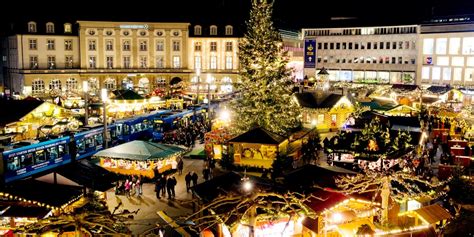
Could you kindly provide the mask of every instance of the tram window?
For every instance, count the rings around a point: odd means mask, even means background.
[[[19,157],[17,156],[13,157],[8,158],[8,164],[7,166],[8,170],[13,171],[14,171],[20,168],[20,166]]]
[[[156,123],[155,121],[154,127],[154,131],[161,132],[163,132],[163,128],[161,123]]]
[[[44,150],[39,150],[35,152],[35,164],[41,163],[47,160],[46,153]],[[24,166],[23,158],[22,156],[22,161],[21,161],[23,168]],[[28,164],[29,165],[32,163]]]
[[[94,139],[92,138],[87,138],[85,141],[86,146],[86,150],[88,148],[90,148],[95,146],[94,141]]]
[[[109,136],[110,137],[113,139],[115,139],[117,136],[116,130],[112,129],[110,130],[108,130]]]
[[[102,134],[98,134],[94,136],[95,138],[96,144],[99,145],[103,144],[104,143],[103,139],[103,135]]]
[[[81,139],[77,141],[77,148],[79,152],[84,152],[85,150],[85,146],[84,139]]]
[[[130,133],[130,129],[129,125],[124,124],[123,130],[123,134],[125,135],[129,135]]]
[[[116,127],[116,132],[117,136],[123,135],[122,134],[122,124],[118,124]]]
[[[69,153],[66,151],[68,151],[65,145],[59,145],[58,148],[58,155],[61,157],[65,154]]]
[[[136,130],[134,125],[130,126],[131,130],[130,128],[130,134],[134,134],[136,131],[134,130]]]
[[[49,158],[50,159],[54,159],[58,158],[58,151],[57,147],[49,147],[51,148],[47,148],[49,155],[48,159]]]

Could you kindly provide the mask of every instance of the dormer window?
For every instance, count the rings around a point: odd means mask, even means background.
[[[210,35],[217,35],[217,26],[213,25],[210,27]]]
[[[196,25],[195,27],[194,25],[194,34],[197,35],[202,35],[202,27],[200,25]]]
[[[54,24],[52,22],[48,22],[46,25],[46,33],[54,33]]]
[[[28,25],[28,32],[31,33],[36,33],[37,31],[37,26],[35,22],[29,22]]]
[[[233,35],[233,27],[229,25],[228,24],[225,28],[225,35]]]
[[[69,23],[65,23],[64,26],[64,33],[72,33],[72,25]]]

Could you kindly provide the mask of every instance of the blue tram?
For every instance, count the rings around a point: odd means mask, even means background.
[[[86,126],[81,129],[81,131],[74,134],[17,148],[12,147],[2,152],[0,162],[1,174],[5,183],[24,178],[71,162],[75,159],[77,160],[89,157],[104,148],[104,140],[103,125]],[[131,118],[116,121],[108,126],[108,143],[110,147],[118,144],[139,139],[148,139],[153,137],[156,140],[162,140],[164,132],[174,129],[180,124],[184,125],[197,120],[199,116],[203,116],[206,108],[199,106],[185,110],[175,111],[167,110],[155,111],[145,115],[136,116]]]

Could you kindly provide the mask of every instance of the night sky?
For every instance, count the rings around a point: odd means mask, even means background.
[[[4,23],[11,21],[39,18],[46,20],[104,20],[135,21],[185,21],[209,23],[227,23],[242,24],[248,17],[251,0],[185,0],[179,1],[175,0],[131,1],[123,2],[119,0],[112,1],[94,0],[96,1],[85,0],[81,1],[67,0],[26,1],[16,0],[1,8],[0,20]],[[304,27],[314,27],[327,22],[330,17],[355,17],[367,24],[394,24],[417,23],[430,18],[432,14],[443,15],[474,14],[474,0],[400,0],[396,1],[382,0],[328,0],[324,1],[318,0],[275,0],[274,20],[278,27],[297,29]],[[25,6],[30,6],[25,10]]]

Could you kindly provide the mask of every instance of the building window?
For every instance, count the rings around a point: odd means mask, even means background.
[[[213,25],[211,26],[210,27],[210,35],[217,35],[217,26]]]
[[[164,41],[162,40],[158,40],[156,44],[156,51],[164,51]]]
[[[112,78],[107,78],[104,83],[105,88],[108,90],[115,90],[116,88],[116,79]]]
[[[147,57],[145,56],[140,56],[140,68],[147,68]]]
[[[390,42],[386,42],[386,44],[385,47],[386,45],[385,49],[390,49]]]
[[[45,88],[44,81],[40,79],[35,79],[32,83],[32,93],[35,94],[39,94],[44,93]]]
[[[67,91],[76,91],[78,88],[78,82],[76,78],[68,78],[66,82],[66,87]]]
[[[233,50],[233,43],[231,42],[226,42],[226,51],[229,52]]]
[[[404,49],[407,50],[410,48],[410,42],[409,41],[405,41],[405,45]]]
[[[467,57],[467,60],[466,65],[472,67],[474,66],[474,57]]]
[[[65,40],[64,42],[66,52],[67,51],[71,51],[72,49],[72,40]]]
[[[30,39],[29,42],[29,49],[32,50],[37,50],[37,40],[35,39]]]
[[[64,26],[64,32],[67,33],[72,33],[72,25],[69,23],[65,23]]]
[[[462,51],[463,55],[473,55],[474,53],[474,37],[467,37],[463,38],[463,46]]]
[[[38,69],[38,56],[30,56],[30,69]]]
[[[55,40],[52,39],[48,39],[47,42],[47,49],[50,50],[55,50]]]
[[[181,68],[180,60],[180,56],[173,56],[173,68]]]
[[[156,67],[159,68],[164,68],[164,57],[162,56],[157,56],[156,59]]]
[[[141,41],[140,42],[140,51],[147,51],[147,41],[143,40]]]
[[[113,56],[107,56],[106,59],[106,64],[108,69],[112,69],[113,67]]]
[[[452,60],[451,65],[454,66],[462,66],[460,67],[464,66],[464,57],[452,57]]]
[[[89,51],[95,51],[96,49],[96,40],[89,40],[88,44],[89,42]]]
[[[124,40],[123,43],[123,51],[130,51],[130,41],[128,40]]]
[[[180,41],[173,41],[173,51],[180,51]]]
[[[29,22],[28,25],[28,32],[31,33],[36,33],[37,31],[37,27],[35,22]]]
[[[448,81],[452,80],[451,79],[451,68],[449,67],[444,67],[443,70],[443,80]]]
[[[225,27],[225,35],[233,35],[233,27],[229,25]]]
[[[465,70],[464,81],[473,81],[474,68],[466,68]]]
[[[113,41],[111,40],[106,40],[106,51],[113,51]]]
[[[89,59],[89,68],[95,69],[96,67],[96,57],[94,56],[90,56]]]
[[[195,56],[194,64],[194,68],[196,69],[200,69],[202,68],[201,57],[202,56]]]
[[[123,59],[123,68],[129,69],[130,67],[131,69],[131,63],[130,56],[124,56]]]
[[[322,49],[322,43],[318,43],[318,47],[317,48],[318,50]]]
[[[429,80],[430,78],[430,67],[425,67],[427,66],[423,67],[422,68],[422,74],[421,76],[423,80]]]
[[[450,38],[449,41],[449,54],[453,55],[457,55],[459,54],[461,39],[459,38]]]
[[[441,68],[439,67],[432,67],[432,80],[440,80],[441,76]]]
[[[48,22],[46,25],[46,33],[54,33],[54,24],[52,22]]]
[[[48,59],[48,69],[54,69],[56,68],[55,57],[56,56],[49,56],[47,57]]]
[[[442,56],[438,56],[437,59],[436,65],[443,66],[448,66],[449,64],[449,57]]]
[[[213,70],[217,69],[217,56],[211,56],[210,59],[210,69],[215,69]]]
[[[215,51],[213,52],[217,51],[217,42],[210,42],[210,51]]]
[[[433,54],[434,40],[435,39],[429,38],[423,40],[423,54],[427,55],[431,55]]]
[[[453,80],[456,81],[461,81],[462,79],[462,68],[454,68],[453,75]]]
[[[400,41],[398,47],[399,50],[403,49],[403,43],[404,42]]]
[[[395,49],[397,49],[397,42],[392,42],[392,47],[393,51]]]
[[[229,70],[233,69],[233,57],[231,56],[226,56],[226,69]]]
[[[195,42],[194,46],[194,50],[197,51],[201,51],[202,47],[202,46],[201,42]]]
[[[69,69],[73,68],[73,56],[71,55],[67,55],[69,56],[65,56],[65,68],[68,68]]]
[[[440,38],[436,39],[436,54],[446,54],[447,48],[447,38]]]
[[[196,25],[195,27],[194,25],[194,34],[197,35],[201,35],[202,33],[202,27],[200,25]]]
[[[49,84],[49,90],[60,90],[62,89],[61,82],[59,79],[53,79]]]

